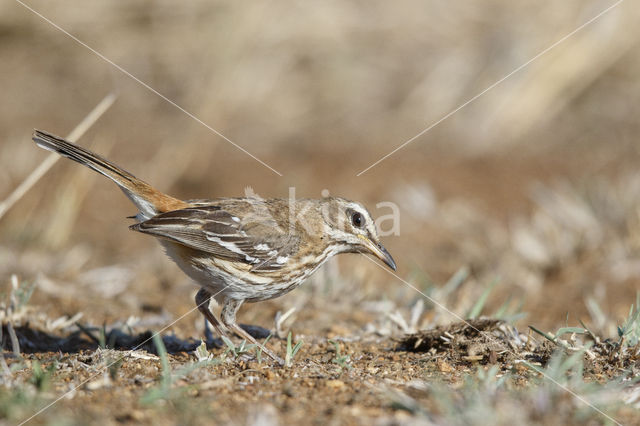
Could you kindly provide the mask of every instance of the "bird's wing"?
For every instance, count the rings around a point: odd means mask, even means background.
[[[299,239],[277,224],[265,208],[257,208],[253,205],[253,210],[241,219],[218,205],[202,205],[163,213],[143,222],[130,226],[131,229],[165,239],[211,254],[219,259],[241,262],[251,266],[251,271],[262,271],[277,270],[286,264],[290,255],[297,250]]]

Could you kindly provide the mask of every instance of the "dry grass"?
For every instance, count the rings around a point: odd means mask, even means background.
[[[194,312],[152,341],[152,334],[191,310],[195,286],[164,258],[154,242],[126,231],[132,208],[111,184],[66,161],[59,163],[0,219],[0,283],[4,285],[0,417],[9,423],[21,421],[68,391],[37,423],[133,422],[148,423],[285,423],[315,418],[320,423],[428,423],[471,424],[490,419],[496,424],[607,423],[606,418],[555,385],[547,375],[626,424],[638,419],[636,327],[621,340],[618,327],[628,322],[640,280],[638,110],[640,103],[637,6],[626,1],[498,85],[371,170],[356,178],[361,170],[487,88],[614,3],[591,0],[507,2],[503,0],[466,4],[409,1],[400,5],[383,2],[260,3],[193,2],[178,7],[168,2],[94,2],[90,6],[69,0],[62,3],[30,2],[31,6],[282,173],[280,177],[14,2],[0,4],[0,77],[5,83],[0,108],[0,199],[5,200],[46,157],[28,141],[34,126],[65,135],[107,94],[117,90],[118,99],[80,141],[161,189],[183,198],[242,195],[248,185],[262,196],[285,196],[294,185],[298,196],[319,197],[322,189],[367,203],[376,217],[389,212],[374,208],[379,201],[395,201],[401,212],[401,234],[384,239],[399,264],[399,276],[459,316],[502,326],[509,332],[457,336],[458,318],[357,256],[333,260],[302,288],[280,299],[242,309],[240,321],[265,327],[275,335],[268,342],[285,357],[289,332],[291,368],[275,369],[238,341],[202,349],[203,322]],[[397,350],[398,338],[426,332],[443,344],[418,352]]]

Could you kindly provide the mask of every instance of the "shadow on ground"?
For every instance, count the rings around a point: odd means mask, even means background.
[[[41,353],[52,352],[77,353],[86,350],[94,350],[102,346],[112,349],[123,350],[144,350],[150,353],[158,354],[152,338],[155,332],[149,330],[139,333],[127,333],[117,328],[106,330],[96,327],[89,327],[77,323],[78,330],[66,336],[62,336],[50,333],[25,325],[14,328],[15,336],[21,353]],[[161,337],[168,353],[190,352],[195,350],[200,344],[200,339],[190,338],[182,339],[172,334],[168,334]],[[257,339],[263,339],[269,336],[269,330],[256,326],[242,324],[241,327]],[[2,350],[13,351],[13,347],[10,328],[7,324],[2,324]],[[221,339],[210,336],[206,339],[207,349],[220,348],[224,344]]]

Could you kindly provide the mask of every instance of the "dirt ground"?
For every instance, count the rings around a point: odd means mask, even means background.
[[[222,353],[222,342],[211,342],[210,353],[204,346],[166,336],[164,344],[171,353],[162,355],[151,342],[151,333],[110,339],[110,346],[118,349],[102,349],[94,342],[75,334],[65,339],[42,335],[25,326],[15,331],[27,355],[7,358],[7,368],[15,371],[14,380],[23,380],[38,389],[35,397],[32,388],[4,396],[3,415],[10,419],[28,418],[34,408],[44,407],[58,395],[64,395],[45,416],[33,419],[34,423],[69,422],[110,424],[134,422],[146,424],[271,423],[282,421],[314,424],[339,423],[343,424],[425,422],[483,423],[481,416],[490,415],[492,420],[501,423],[571,424],[576,422],[576,411],[597,423],[601,420],[570,403],[571,398],[560,384],[545,385],[544,380],[558,380],[557,374],[577,374],[574,363],[565,371],[543,370],[559,355],[555,344],[544,339],[537,341],[501,320],[481,319],[455,323],[408,335],[401,339],[379,338],[344,339],[304,336],[304,343],[291,366],[281,367],[250,352]],[[591,383],[606,382],[619,377],[622,372],[629,377],[638,374],[638,350],[623,351],[614,341],[598,342],[591,350],[580,379]],[[636,411],[617,402],[622,386],[611,386],[594,399],[594,391],[583,387],[579,391],[602,406],[615,407],[616,422],[631,424],[637,419]],[[275,339],[271,346],[280,353],[286,352],[285,342]],[[535,406],[536,400],[550,406],[543,410]],[[46,350],[46,346],[63,348],[55,352]],[[470,376],[479,381],[471,386]],[[30,375],[29,370],[45,372]]]
[[[640,91],[637,9],[625,1],[462,108],[456,109],[611,5],[601,1],[517,2],[494,0],[480,5],[409,2],[399,8],[378,0],[369,4],[323,2],[301,8],[290,2],[244,4],[198,1],[179,7],[167,2],[95,2],[90,6],[69,0],[61,8],[40,0],[28,5],[207,124],[200,123],[16,2],[0,4],[0,200],[5,200],[48,155],[29,141],[33,127],[67,135],[107,93],[118,98],[78,141],[170,194],[183,199],[242,196],[249,187],[262,197],[286,197],[292,187],[298,197],[321,197],[324,190],[365,203],[375,218],[390,212],[378,203],[392,203],[399,209],[399,233],[382,238],[399,266],[394,275],[356,254],[333,258],[296,291],[275,300],[243,306],[237,319],[288,362],[283,368],[241,341],[206,340],[203,321],[193,302],[197,287],[170,262],[153,239],[128,231],[134,208],[111,182],[63,159],[7,210],[0,203],[0,313],[3,356],[0,367],[0,423],[5,424],[476,424],[638,424],[640,420],[640,299],[640,152],[638,148]],[[360,172],[454,110],[452,115],[366,172]],[[269,166],[265,167],[232,144],[240,146]]]

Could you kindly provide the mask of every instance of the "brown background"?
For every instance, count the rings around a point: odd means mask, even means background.
[[[521,323],[552,327],[590,317],[585,302],[593,298],[609,316],[622,319],[634,299],[640,273],[638,253],[638,114],[640,83],[638,8],[631,2],[624,3],[516,73],[359,178],[356,174],[552,45],[612,3],[603,1],[491,2],[264,2],[234,3],[200,1],[178,6],[173,2],[29,2],[36,10],[282,173],[278,176],[32,13],[13,1],[0,4],[0,198],[7,196],[47,155],[29,141],[34,126],[65,136],[107,92],[118,91],[117,103],[79,141],[168,193],[185,199],[242,195],[248,185],[263,197],[286,197],[292,185],[300,197],[319,197],[322,190],[365,202],[376,216],[389,211],[374,209],[379,201],[397,202],[401,212],[401,234],[384,239],[398,264],[398,275],[422,289],[438,289],[461,267],[471,272],[457,296],[440,301],[462,316],[489,284],[496,282],[485,313],[489,314],[510,298],[530,315]],[[133,208],[112,183],[66,160],[61,162],[0,220],[0,282],[8,287],[11,274],[38,284],[31,303],[52,318],[82,312],[87,322],[99,324],[162,314],[167,322],[191,309],[195,287],[163,255],[155,241],[127,230]],[[275,311],[299,307],[294,331],[324,335],[334,326],[357,331],[381,314],[366,303],[386,300],[405,313],[421,296],[398,280],[357,256],[342,256],[307,285],[287,297],[241,310],[240,320],[270,326]],[[197,336],[201,321],[195,313],[171,329],[182,336]],[[438,315],[425,318],[424,326],[452,319]]]

